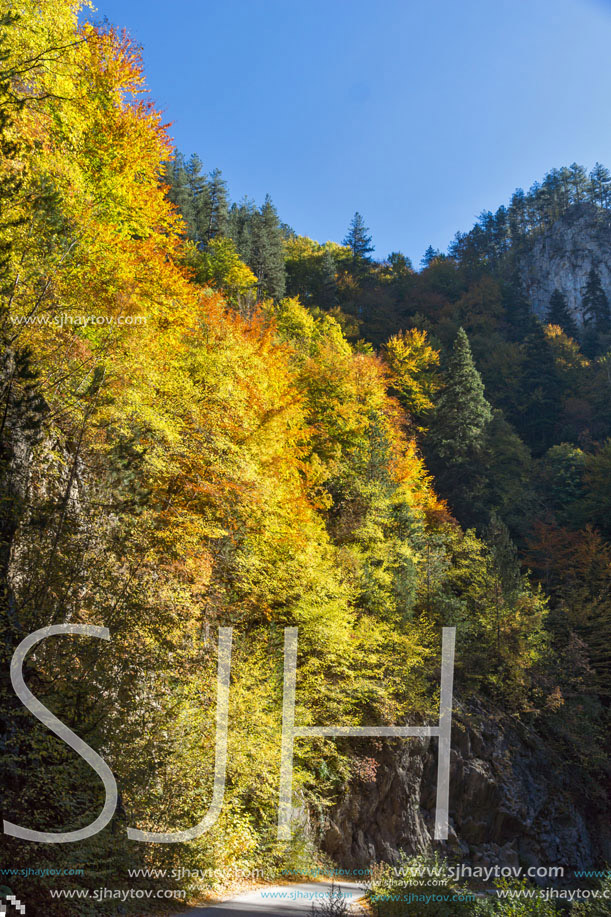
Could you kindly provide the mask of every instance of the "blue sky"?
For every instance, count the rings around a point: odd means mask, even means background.
[[[598,160],[611,167],[611,3],[596,0],[295,0],[97,0],[97,17],[125,27],[142,47],[151,94],[172,123],[171,133],[182,152],[198,152],[207,169],[222,168],[233,199],[271,195],[282,218],[298,232],[317,239],[341,241],[353,212],[359,209],[371,229],[379,258],[400,249],[418,263],[428,243],[445,250],[457,229],[467,230],[482,209],[496,209],[519,186],[527,187],[551,168],[576,161],[590,167]]]

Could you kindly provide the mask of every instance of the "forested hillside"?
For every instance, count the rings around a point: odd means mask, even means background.
[[[435,722],[437,715],[441,626],[457,626],[456,687],[460,707],[502,712],[530,729],[569,769],[585,813],[604,811],[604,733],[609,697],[611,446],[609,307],[595,264],[584,296],[581,323],[556,295],[546,324],[535,318],[520,286],[514,255],[585,194],[598,209],[609,206],[608,173],[562,172],[456,241],[447,256],[430,251],[419,274],[399,252],[374,262],[367,227],[357,213],[343,243],[318,244],[283,225],[271,201],[232,203],[221,174],[173,153],[171,138],[147,96],[139,50],[118,30],[76,24],[80,0],[2,2],[0,26],[0,332],[2,336],[0,478],[2,811],[5,820],[40,831],[70,831],[92,822],[103,804],[102,786],[89,767],[27,712],[14,695],[8,672],[13,650],[27,634],[54,623],[107,626],[111,641],[65,636],[48,639],[26,660],[25,677],[30,690],[108,762],[119,784],[119,807],[109,827],[81,844],[38,844],[3,835],[0,868],[31,867],[39,873],[6,882],[28,900],[28,914],[65,915],[66,902],[49,899],[49,887],[75,887],[73,878],[42,876],[41,870],[82,866],[78,888],[116,887],[138,866],[214,869],[293,868],[316,861],[329,810],[377,768],[379,741],[320,738],[297,743],[294,800],[302,815],[292,843],[277,842],[284,627],[299,626],[297,721],[303,725]],[[226,792],[221,816],[209,831],[190,843],[150,845],[127,840],[126,828],[174,832],[200,823],[210,804],[214,774],[217,639],[222,626],[234,627]],[[118,913],[111,904],[78,901],[71,914]]]
[[[375,262],[373,242],[361,214],[354,214],[343,243],[319,243],[298,235],[281,222],[268,198],[259,210],[250,202],[229,205],[225,187],[217,234],[206,240],[192,214],[204,213],[203,223],[210,225],[220,173],[204,176],[200,160],[177,155],[168,169],[170,195],[186,216],[188,235],[196,243],[198,274],[214,284],[215,263],[235,250],[254,272],[258,291],[273,297],[275,288],[299,299],[313,315],[334,316],[358,353],[377,353],[385,365],[390,391],[406,412],[407,427],[434,475],[435,488],[464,527],[473,527],[481,534],[506,526],[524,565],[532,571],[566,614],[573,608],[574,624],[585,611],[566,583],[566,564],[576,545],[606,559],[611,511],[611,311],[600,273],[606,271],[605,247],[611,240],[607,218],[611,175],[598,163],[589,176],[580,165],[553,171],[526,194],[518,189],[507,208],[483,215],[471,232],[457,235],[447,254],[428,249],[418,273],[400,251]],[[563,220],[586,218],[601,234],[600,251],[586,252],[585,280],[576,310],[559,288],[552,292],[542,321],[528,299],[520,266],[537,244]],[[602,684],[609,672],[609,656],[603,648],[608,636],[605,583],[609,570],[604,559],[595,622],[587,625],[601,640],[595,663]],[[570,579],[592,585],[592,570],[584,557]],[[244,291],[235,302],[249,303],[249,293]]]

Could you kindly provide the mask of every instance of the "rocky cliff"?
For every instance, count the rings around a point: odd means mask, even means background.
[[[525,253],[518,256],[518,268],[524,290],[538,315],[544,316],[551,296],[556,288],[565,294],[569,305],[579,320],[582,294],[590,268],[594,265],[599,272],[603,288],[611,302],[611,212],[598,209],[592,204],[584,203],[573,206],[544,233],[537,238]]]
[[[378,768],[374,780],[354,780],[337,806],[332,810],[323,843],[328,853],[344,867],[364,867],[375,861],[396,862],[400,848],[413,855],[436,849],[450,860],[482,866],[561,866],[567,869],[591,869],[593,864],[611,860],[611,833],[608,816],[599,805],[587,800],[570,765],[550,750],[550,744],[517,719],[473,709],[455,714],[452,741],[450,796],[450,835],[447,842],[433,842],[436,776],[436,740],[424,739],[384,742],[378,754]]]

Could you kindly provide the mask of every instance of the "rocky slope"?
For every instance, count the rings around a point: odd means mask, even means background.
[[[436,849],[451,860],[483,866],[562,866],[567,870],[592,868],[592,864],[611,860],[611,833],[608,816],[597,806],[587,802],[570,766],[551,752],[549,743],[514,718],[487,713],[481,708],[455,714],[453,726],[450,793],[450,836],[447,842],[433,842],[436,772],[436,739],[385,741],[378,755],[379,767],[374,781],[354,781],[338,805],[332,811],[323,843],[328,853],[344,867],[364,867],[375,861],[396,862],[400,848],[413,855]]]
[[[536,239],[528,251],[518,256],[518,268],[524,290],[538,315],[544,316],[551,296],[556,288],[565,294],[570,307],[579,320],[582,294],[591,266],[595,266],[599,272],[603,288],[611,301],[611,212],[598,210],[593,204],[584,203],[574,206],[558,219],[551,228]]]

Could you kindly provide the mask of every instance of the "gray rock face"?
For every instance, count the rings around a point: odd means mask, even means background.
[[[566,295],[569,306],[580,322],[582,292],[592,265],[599,271],[603,288],[611,302],[611,212],[598,210],[594,205],[585,203],[573,206],[546,232],[536,239],[529,251],[518,258],[518,268],[525,293],[533,305],[534,311],[542,318],[546,313],[552,293],[556,288]]]
[[[354,781],[331,813],[324,839],[325,850],[345,868],[363,867],[375,861],[396,862],[401,849],[412,855],[436,849],[450,860],[481,866],[563,866],[566,870],[588,868],[611,859],[611,836],[608,813],[594,809],[580,796],[569,768],[551,754],[547,743],[512,718],[480,712],[455,716],[453,727],[450,793],[450,834],[447,842],[433,841],[436,779],[436,740],[425,739],[385,742],[378,756],[379,766],[375,782]]]

